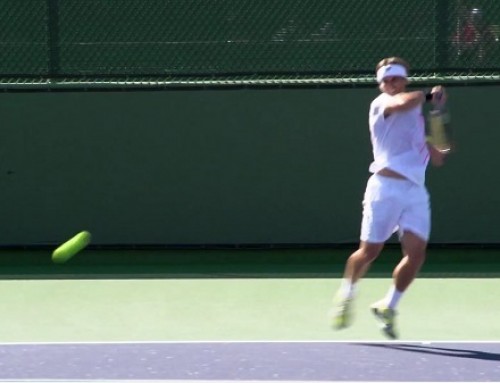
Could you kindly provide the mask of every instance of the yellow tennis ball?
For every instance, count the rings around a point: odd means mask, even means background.
[[[82,231],[61,245],[53,251],[52,256],[52,261],[55,263],[64,263],[83,249],[90,243],[91,238],[91,234],[87,231]]]

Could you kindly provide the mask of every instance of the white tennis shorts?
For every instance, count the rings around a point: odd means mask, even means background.
[[[408,180],[382,176],[374,174],[368,180],[363,202],[363,215],[361,229],[361,240],[373,243],[382,243],[388,240],[398,230],[400,238],[405,231],[409,231],[427,241],[430,234],[430,202],[429,195],[425,186],[416,184]]]

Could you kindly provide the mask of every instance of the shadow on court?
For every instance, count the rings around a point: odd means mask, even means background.
[[[363,346],[383,348],[424,354],[435,355],[458,358],[476,359],[490,361],[500,361],[500,354],[496,353],[467,349],[462,349],[439,347],[429,345],[407,344],[395,344],[363,343]]]

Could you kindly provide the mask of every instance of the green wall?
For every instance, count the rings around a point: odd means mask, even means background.
[[[1,93],[0,110],[2,117],[0,164],[0,245],[57,244],[79,230],[87,229],[94,233],[94,244],[316,244],[357,242],[363,194],[371,155],[367,124],[367,104],[377,93],[376,89],[249,89],[178,91]],[[500,186],[496,145],[500,139],[498,98],[500,86],[460,87],[450,89],[450,100],[459,148],[444,168],[429,170],[428,183],[433,199],[433,242],[500,242],[496,227]]]

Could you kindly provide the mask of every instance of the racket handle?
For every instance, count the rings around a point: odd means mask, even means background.
[[[430,134],[428,140],[436,149],[442,152],[449,152],[451,149],[451,138],[449,122],[449,116],[444,110],[436,109],[430,112]]]

